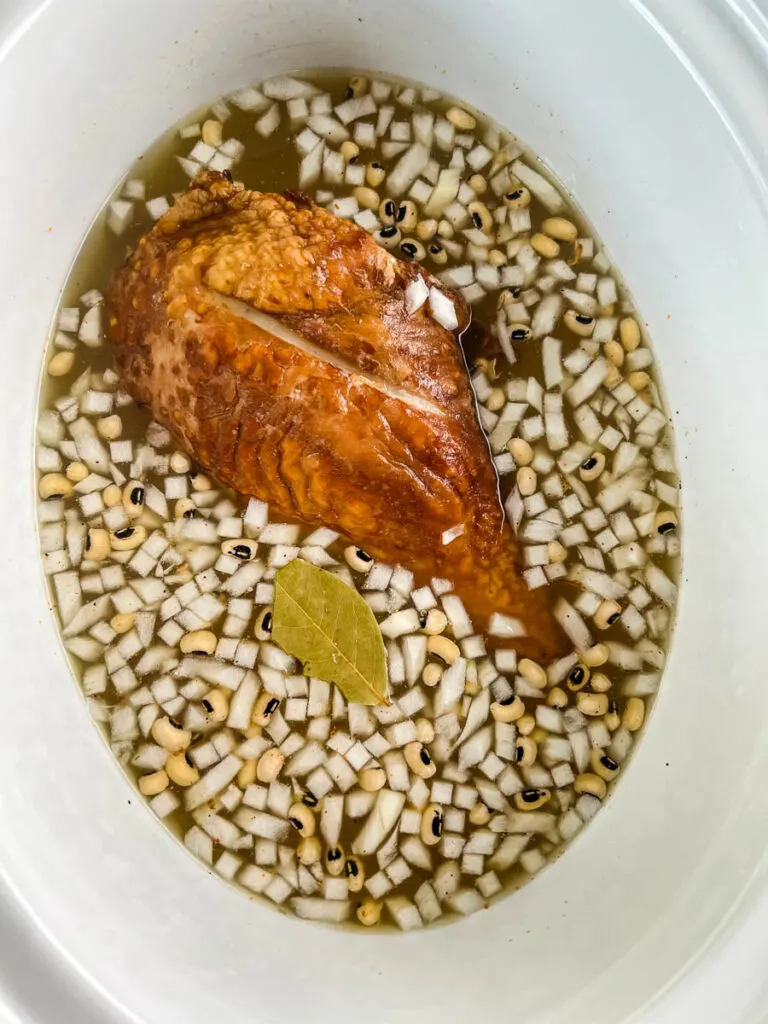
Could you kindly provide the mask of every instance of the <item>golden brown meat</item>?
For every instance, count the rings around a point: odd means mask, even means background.
[[[378,557],[410,567],[421,581],[433,576],[450,577],[480,629],[494,610],[521,619],[528,633],[525,649],[543,656],[559,647],[559,636],[542,592],[529,592],[520,574],[513,537],[504,522],[494,469],[478,420],[457,333],[444,329],[424,307],[409,315],[404,296],[409,283],[419,278],[437,285],[422,268],[395,260],[352,222],[336,218],[298,193],[284,197],[244,190],[220,174],[205,172],[139,244],[113,282],[109,296],[110,324],[118,369],[128,390],[174,432],[182,446],[215,476],[238,491],[265,500],[286,516],[335,528]],[[469,319],[463,300],[452,294],[461,331]],[[463,526],[463,534],[443,544],[443,533]]]

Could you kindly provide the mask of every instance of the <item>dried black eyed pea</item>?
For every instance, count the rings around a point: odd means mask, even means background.
[[[531,193],[526,187],[522,186],[513,190],[504,195],[504,202],[510,209],[517,210],[527,208],[531,203]]]
[[[368,573],[373,565],[373,557],[363,550],[352,545],[346,548],[344,552],[345,559],[349,567],[356,571],[363,573]]]
[[[432,242],[428,248],[428,254],[434,262],[441,265],[447,263],[448,255],[443,246],[436,242]]]
[[[388,250],[393,250],[398,246],[401,240],[401,232],[395,225],[383,227],[374,232],[373,236],[375,241],[384,248]]]
[[[199,772],[189,759],[185,751],[180,751],[168,757],[165,766],[165,770],[170,780],[181,787],[188,787],[199,781]]]
[[[417,740],[406,745],[404,749],[404,754],[407,765],[416,776],[423,778],[428,778],[435,774],[436,767],[429,753],[422,743]]]
[[[658,534],[663,536],[675,532],[678,524],[677,516],[670,510],[656,513],[654,524],[655,529]]]
[[[400,245],[400,252],[407,260],[420,260],[424,259],[426,255],[426,251],[424,247],[420,242],[413,238],[405,238]]]
[[[605,456],[599,452],[595,452],[582,463],[579,468],[579,477],[586,482],[597,480],[603,472],[606,464]]]
[[[88,559],[96,562],[103,561],[110,553],[111,549],[110,536],[107,530],[99,528],[93,528],[88,530],[85,545],[85,554]]]
[[[201,703],[204,710],[209,721],[217,724],[226,721],[229,715],[229,699],[223,690],[215,689],[208,692],[202,699]]]
[[[258,640],[265,641],[270,639],[272,631],[273,615],[271,606],[263,608],[257,617],[254,626],[254,635]]]
[[[530,767],[535,762],[538,752],[538,748],[536,742],[529,736],[519,736],[515,748],[515,762],[522,767]]]
[[[349,892],[360,892],[363,887],[365,879],[365,873],[363,864],[358,857],[352,856],[345,861],[344,869],[344,873],[347,879],[347,884]]]
[[[386,171],[380,163],[375,161],[368,164],[366,168],[366,183],[370,186],[375,188],[381,185],[386,176]]]
[[[296,802],[289,808],[288,817],[289,824],[298,832],[303,836],[309,837],[314,835],[316,826],[315,817],[311,810],[303,802]]]
[[[473,223],[474,227],[489,235],[493,232],[494,226],[493,217],[485,204],[479,201],[474,201],[469,203],[467,208]]]
[[[189,519],[194,518],[197,512],[197,507],[191,498],[184,498],[177,501],[174,508],[174,519],[178,520],[182,518]]]
[[[509,335],[511,340],[516,341],[528,341],[532,336],[532,332],[531,328],[524,324],[520,323],[512,323],[509,328]]]
[[[341,876],[344,872],[345,860],[344,852],[341,847],[335,846],[327,850],[325,857],[326,868],[329,874],[335,877]]]
[[[371,900],[366,900],[357,907],[356,912],[356,917],[361,924],[367,927],[371,927],[376,926],[380,922],[382,907],[381,903]]]
[[[514,802],[518,810],[525,811],[536,810],[548,803],[551,798],[551,792],[547,789],[528,789],[514,794]]]
[[[593,773],[606,781],[610,781],[618,775],[620,768],[619,764],[601,749],[595,748],[592,752],[590,761]]]
[[[140,517],[144,509],[145,493],[145,486],[139,481],[134,480],[127,483],[123,489],[122,498],[123,507],[129,519],[136,519]]]
[[[188,633],[181,637],[179,644],[181,652],[185,654],[201,654],[212,655],[216,649],[217,641],[215,634],[209,630],[196,630]]]
[[[110,535],[110,543],[113,551],[133,550],[141,545],[146,539],[147,534],[146,529],[142,526],[128,527],[113,531]]]
[[[428,805],[423,812],[420,831],[421,841],[428,846],[436,845],[441,840],[443,829],[443,812],[441,806],[433,803]]]
[[[603,600],[595,612],[593,619],[597,628],[603,630],[607,629],[617,621],[621,614],[621,607],[615,600]]]
[[[596,774],[588,773],[583,773],[576,776],[574,783],[574,791],[579,794],[589,794],[601,800],[606,796],[607,788],[605,780]]]
[[[573,333],[581,337],[589,337],[593,332],[595,325],[595,319],[585,314],[579,313],[572,309],[568,309],[563,316],[563,321],[566,327]]]
[[[38,490],[39,496],[43,499],[52,499],[65,498],[71,496],[74,490],[72,482],[64,475],[59,473],[52,473],[43,475],[39,481]]]
[[[192,741],[192,734],[173,719],[167,716],[158,719],[152,724],[151,733],[153,740],[170,753],[176,753],[186,750]]]
[[[568,675],[566,682],[567,688],[573,692],[578,692],[583,689],[590,682],[590,670],[585,664],[577,664],[571,670]]]
[[[418,219],[418,210],[415,204],[412,200],[404,200],[397,209],[396,218],[396,222],[402,232],[409,232],[415,229]]]
[[[322,849],[320,841],[315,835],[311,836],[304,836],[300,841],[297,847],[297,855],[300,861],[303,865],[308,866],[316,863],[321,859],[322,853]]]
[[[547,693],[546,703],[550,706],[561,710],[567,707],[569,699],[567,693],[560,687],[555,686]]]
[[[258,725],[264,727],[269,723],[271,717],[280,705],[280,699],[268,693],[262,693],[257,700],[252,713],[252,724]]]
[[[520,697],[514,696],[506,700],[494,702],[490,705],[490,710],[492,715],[495,720],[503,723],[510,723],[518,721],[525,713],[525,706]]]
[[[257,551],[257,541],[246,539],[229,539],[222,542],[221,547],[222,553],[242,561],[251,561],[256,557]]]

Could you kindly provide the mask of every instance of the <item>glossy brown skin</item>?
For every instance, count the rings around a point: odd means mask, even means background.
[[[276,195],[247,191],[215,172],[202,172],[187,192],[141,241],[113,281],[107,300],[118,371],[131,394],[173,431],[183,448],[221,481],[240,492],[266,501],[282,514],[336,529],[377,557],[412,568],[421,582],[437,575],[451,579],[479,629],[494,610],[523,619],[529,639],[518,646],[540,656],[556,653],[561,640],[542,591],[528,591],[516,563],[516,543],[504,521],[494,469],[478,421],[458,335],[469,319],[463,299],[452,294],[460,324],[458,333],[446,330],[429,316],[426,305],[410,316],[405,307],[405,287],[417,277],[437,284],[422,268],[396,260],[353,223],[332,216],[300,194]],[[221,306],[217,292],[240,300],[269,315],[353,368],[351,373],[302,350]],[[426,412],[375,388],[356,370],[431,404]],[[461,524],[465,534],[443,546],[442,533]]]

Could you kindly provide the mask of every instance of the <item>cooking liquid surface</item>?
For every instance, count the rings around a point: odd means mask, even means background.
[[[609,679],[607,714],[588,718],[577,732],[586,733],[590,749],[603,749],[617,766],[616,775],[637,738],[625,725],[629,697],[635,698],[631,714],[636,715],[638,698],[645,706],[645,718],[657,684],[649,676],[657,676],[663,664],[674,608],[659,600],[643,574],[644,566],[618,569],[610,559],[614,548],[634,544],[649,551],[644,557],[651,560],[675,584],[679,576],[679,543],[676,529],[660,534],[655,524],[645,536],[611,535],[611,513],[605,516],[605,525],[593,526],[599,520],[599,505],[592,505],[593,517],[583,537],[563,546],[567,549],[563,563],[566,573],[545,583],[553,609],[561,598],[578,607],[582,597],[582,613],[592,633],[593,643],[615,644],[608,663],[591,669]],[[471,300],[472,323],[461,341],[478,390],[478,407],[488,418],[485,424],[495,454],[507,456],[507,445],[493,445],[495,420],[508,401],[526,401],[526,395],[535,397],[535,388],[528,388],[528,380],[545,384],[542,372],[542,338],[533,338],[514,343],[516,363],[510,366],[494,335],[499,307],[503,308],[503,302],[525,302],[525,293],[535,288],[538,278],[547,276],[543,268],[527,276],[524,287],[490,287],[482,298]],[[234,179],[255,190],[276,192],[299,188],[299,166],[302,156],[297,152],[296,137],[304,129],[306,118],[291,122],[284,102],[276,101],[281,114],[278,127],[265,138],[254,129],[254,123],[264,116],[269,104],[258,111],[240,109],[231,101],[228,104],[229,116],[223,122],[223,140],[238,139],[245,145],[240,159],[231,167]],[[483,903],[514,887],[539,869],[545,861],[560,853],[570,837],[600,804],[589,794],[574,792],[573,781],[558,785],[552,782],[552,774],[548,785],[529,785],[528,789],[542,788],[552,796],[540,810],[554,814],[552,827],[532,832],[526,845],[510,864],[499,867],[488,881],[487,894],[481,887],[480,898]],[[104,294],[111,278],[129,250],[152,227],[153,219],[142,200],[134,200],[131,224],[119,235],[108,227],[109,205],[98,215],[78,255],[62,293],[62,308],[80,307],[81,315],[86,308],[80,304],[80,296],[94,288]],[[593,450],[607,457],[606,475],[601,479],[582,481],[578,466],[586,460],[579,459],[568,473],[559,473],[556,463],[564,454],[562,450],[550,453],[546,434],[536,436],[536,424],[527,432],[535,455],[534,465],[546,466],[548,460],[554,464],[537,474],[537,490],[527,501],[541,500],[545,510],[559,508],[563,499],[576,499],[577,512],[567,509],[562,523],[563,530],[579,524],[590,507],[575,494],[569,478],[585,489],[593,503],[608,477],[616,452],[598,442],[590,445],[588,454]],[[126,177],[126,181],[143,180],[147,201],[164,195],[169,201],[187,187],[190,179],[176,157],[187,157],[199,139],[182,137],[180,131],[196,123],[202,124],[217,115],[204,108],[175,127],[143,153]],[[594,593],[569,577],[573,566],[584,565],[625,582],[625,593],[629,595],[639,586],[647,596],[636,593],[642,627],[631,620],[639,635],[630,635],[620,619],[605,630],[597,629],[588,610],[595,606]],[[72,370],[59,378],[44,374],[40,410],[53,410],[67,396],[73,393],[73,382],[81,380],[74,393],[90,388],[97,391],[115,391],[114,384],[109,383],[112,355],[108,342],[93,348],[74,342],[71,349],[74,355]],[[495,853],[501,866],[505,858],[498,856],[499,845],[505,834],[488,830],[505,806],[514,807],[513,794],[498,794],[499,806],[490,808],[487,820],[476,811],[477,824],[472,824],[469,796],[465,806],[446,805],[449,821],[444,824],[444,832],[467,838],[476,831],[489,832],[493,840],[487,840],[493,852],[478,854],[480,859],[464,863],[467,870],[461,872],[460,892],[473,888],[492,868]],[[658,465],[666,468],[658,469],[649,463],[651,482],[644,488],[645,499],[634,508],[629,502],[616,511],[628,514],[627,523],[620,526],[631,529],[629,523],[646,516],[655,522],[664,512],[675,512],[665,500],[659,500],[656,482],[660,480],[664,497],[678,486],[668,424],[654,438],[641,440],[638,456],[647,459],[653,451],[665,452]],[[137,728],[128,740],[114,737],[109,726],[114,710],[131,704],[131,694],[118,694],[108,676],[105,690],[88,696],[95,719],[103,723],[106,735],[127,772],[136,780],[148,774],[147,761],[137,765],[134,759],[143,747],[154,742]],[[373,893],[377,900],[403,896],[412,901],[425,881],[432,878],[441,862],[454,861],[464,865],[463,855],[457,842],[443,854],[443,845],[424,847],[432,863],[430,870],[411,863],[409,875],[382,894]],[[614,277],[619,295],[610,308],[602,307],[596,315],[620,319],[635,316],[630,296],[615,272],[607,263],[593,267],[593,259],[586,257],[574,261],[575,247],[571,243],[560,242],[560,258],[566,260],[576,274],[596,274],[597,277]],[[561,739],[569,735],[569,731],[549,733],[536,721],[527,736],[538,746],[538,754],[532,766],[534,779],[537,767],[543,782],[553,767],[570,763],[573,775],[594,777],[592,764],[578,764],[581,752],[562,757],[559,749],[546,757],[547,738]],[[151,419],[147,411],[122,398],[105,415],[118,414],[122,422],[120,439],[133,441],[134,454],[146,438]],[[420,262],[435,276],[474,263],[476,267],[484,262],[477,259],[478,250],[468,249],[462,229],[455,230],[449,242],[458,243],[463,250],[457,256],[448,252],[446,262],[440,264],[430,257],[429,245],[442,242],[437,235],[423,244],[427,252]],[[333,108],[347,97],[353,72],[301,72],[296,78],[316,85],[320,93],[330,96]],[[395,105],[393,121],[410,124],[413,110],[427,107],[439,117],[458,104],[465,112],[468,108],[449,98],[430,99],[428,103],[417,102],[413,109],[402,105],[394,97],[376,101],[379,112],[382,107]],[[171,783],[170,790],[177,792],[178,802],[161,820],[181,838],[197,825],[195,814],[184,809],[184,789]],[[242,515],[248,500],[225,488],[212,483],[219,498],[201,497],[191,486],[188,494],[205,502],[199,513],[210,516],[210,509],[225,499],[235,507],[229,514]],[[381,144],[391,140],[391,128],[372,148],[362,148],[354,164],[380,163],[388,174],[400,159],[400,154],[389,158]],[[649,352],[647,364],[632,352],[623,353],[650,375],[650,381],[639,393],[654,407],[663,409],[654,363]],[[328,196],[342,198],[354,194],[354,185],[329,183],[321,178],[305,190],[317,201],[328,204]],[[570,332],[560,316],[552,333],[562,341],[562,356],[567,366],[568,355],[585,346],[589,352],[589,339]],[[530,206],[531,229],[511,236],[508,242],[526,240],[540,230],[543,222],[552,215],[533,193]],[[345,812],[338,843],[347,856],[368,814],[353,819]],[[462,132],[474,136],[478,144],[491,132],[502,143],[512,144],[513,139],[475,111],[476,127]],[[594,239],[594,232],[570,200],[564,195],[567,205],[559,215],[577,226],[579,239]],[[508,650],[511,642],[485,635],[483,639],[487,654],[472,660],[476,671],[483,664],[493,664],[498,649]],[[604,403],[596,411],[601,427],[615,426],[610,401],[617,404],[604,386],[590,400]],[[580,427],[567,400],[562,404],[569,440],[568,452],[575,442],[585,442]],[[505,503],[516,486],[516,465],[500,466],[500,496]],[[527,713],[535,716],[537,704],[546,704],[547,693],[553,689],[554,682],[535,695],[522,684]],[[452,786],[472,789],[476,775],[493,788],[495,783],[475,767],[456,776],[464,781],[453,781]],[[282,855],[293,865],[285,873],[295,881],[295,863],[277,849],[277,863],[269,862],[269,849],[263,848],[261,864],[268,872],[276,872]],[[156,472],[151,466],[140,474],[142,482],[154,484],[163,492],[165,474],[174,475],[166,466],[166,472]],[[418,680],[417,684],[422,689],[426,703],[412,717],[431,719],[430,702],[436,691]],[[327,547],[329,553],[341,565],[345,564],[344,548],[355,538],[341,538]],[[109,563],[89,564],[83,559],[79,568],[81,578],[90,577],[90,586],[98,586],[93,577]],[[148,535],[155,529],[164,530],[162,518],[146,508],[140,522],[146,525]],[[575,708],[579,693],[569,690],[565,678],[568,673],[556,675],[556,685],[565,692],[568,708]],[[492,211],[505,204],[490,187],[476,196]],[[246,845],[228,851],[245,865],[254,864],[254,849]],[[444,152],[433,145],[431,155],[442,169],[448,166],[456,146]],[[351,895],[350,919],[355,921],[355,906],[373,896],[366,888]],[[627,437],[621,436],[619,443],[636,443],[637,420],[628,416]],[[468,680],[463,713],[484,684]],[[242,639],[253,641],[253,623],[264,606],[256,603]],[[498,243],[488,248],[504,254],[502,267],[515,266],[515,257],[506,255],[508,243]],[[461,178],[465,182],[479,172],[488,181],[496,171],[485,166],[477,173],[467,166]],[[375,856],[363,858],[367,879],[381,870]],[[331,721],[331,735],[340,730],[350,732],[346,714]],[[163,568],[168,580],[183,580],[184,565]],[[377,81],[392,83],[396,95],[412,84],[376,75]],[[209,727],[193,740],[192,748],[204,744],[217,730]],[[74,668],[80,679],[90,663],[71,654]],[[521,418],[524,423],[539,416],[539,410],[529,402]],[[63,348],[52,338],[46,363],[59,351],[69,351],[69,342]],[[525,538],[526,525],[540,516],[541,511],[524,514],[520,537]],[[225,818],[233,815],[218,798],[210,806]],[[200,628],[210,628],[221,639],[224,617]],[[440,902],[446,915],[454,909],[464,912],[458,903],[454,908],[450,896]],[[400,683],[391,687],[392,696],[399,698],[411,685]],[[64,503],[73,520],[77,516],[77,501],[71,498]],[[81,521],[91,527],[99,525],[99,515],[83,515]],[[296,721],[290,723],[292,732],[305,733],[308,722]],[[430,790],[434,782],[445,778],[440,763],[436,775],[425,781]],[[557,281],[553,290],[577,287],[577,281]],[[159,670],[139,680],[142,687],[164,674]],[[279,847],[295,848],[298,837],[294,832]],[[174,451],[173,443],[156,447],[161,457]],[[301,888],[292,886],[287,902],[279,904],[286,908],[294,896],[301,895]],[[542,171],[534,157],[522,152],[528,166]],[[376,190],[382,201],[389,196],[385,180]],[[100,595],[95,591],[90,594],[84,584],[82,597],[84,603]],[[637,605],[628,596],[619,601],[622,610]],[[102,645],[113,649],[123,638],[119,634]],[[519,685],[520,675],[503,669],[502,674]],[[548,494],[544,481],[559,478],[562,495],[553,481]],[[214,868],[223,847],[213,842]],[[133,478],[129,465],[118,465],[128,480]],[[511,438],[526,437],[518,423]],[[638,351],[648,352],[648,342],[643,335]],[[356,584],[363,585],[367,577],[353,572]],[[578,379],[579,373],[565,370],[568,381]],[[402,240],[417,236],[414,230],[402,232]],[[287,522],[283,515],[270,515],[270,521]],[[360,120],[376,124],[378,113]],[[172,524],[174,500],[169,500],[169,519]],[[638,640],[647,647],[641,654],[636,653]],[[384,911],[380,927],[392,918]],[[394,197],[398,207],[408,194]],[[598,240],[594,242],[594,255],[601,253]],[[124,566],[126,579],[131,580],[130,566]],[[64,333],[64,339],[75,341],[74,333]],[[649,680],[637,682],[639,674],[648,674]],[[302,538],[311,533],[311,528],[302,527]],[[618,367],[618,373],[628,376],[627,367]],[[611,337],[617,341],[621,335],[618,327]],[[183,721],[184,708],[173,714]],[[419,221],[426,219],[417,203]],[[474,143],[464,148],[465,154],[474,150]],[[107,624],[115,613],[114,607],[106,617]],[[559,778],[568,779],[568,771],[562,770]],[[512,758],[512,765],[519,763],[519,753]],[[290,784],[291,780],[281,774],[280,781]],[[320,880],[318,896],[323,895],[323,882]],[[70,460],[62,458],[62,472]],[[605,345],[593,345],[605,354]],[[436,657],[428,660],[445,667]],[[590,684],[582,692],[586,694],[593,691]],[[231,866],[219,870],[227,876]],[[373,758],[370,764],[381,763],[381,758]],[[171,590],[183,583],[169,583]],[[464,224],[465,229],[473,228],[471,221]],[[481,792],[476,798],[478,804],[483,802]],[[236,794],[231,794],[232,803],[239,799]],[[377,618],[387,617],[377,609]],[[102,376],[107,370],[108,378],[105,384]],[[415,833],[402,831],[404,838]],[[323,863],[327,852],[323,842]],[[351,133],[357,122],[348,125]],[[355,784],[348,792],[359,791]],[[405,809],[415,809],[409,801]],[[458,714],[463,728],[464,715]],[[522,735],[518,726],[517,743]],[[306,790],[305,779],[299,790]],[[57,592],[52,589],[55,606]],[[450,623],[445,634],[451,636]],[[317,809],[319,821],[322,801]],[[451,784],[451,771],[448,772],[448,783]],[[82,373],[90,376],[83,382]],[[492,728],[495,720],[488,716]],[[421,87],[414,86],[417,96]],[[245,596],[253,601],[253,593]],[[396,246],[395,255],[402,255]],[[594,809],[587,801],[594,800]],[[540,297],[551,293],[542,291]],[[455,765],[453,755],[449,763]]]

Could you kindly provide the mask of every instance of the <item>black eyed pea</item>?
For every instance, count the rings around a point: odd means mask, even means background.
[[[111,532],[110,537],[111,550],[115,551],[132,550],[139,547],[146,539],[147,533],[145,527],[140,525],[133,527],[126,527]]]
[[[518,733],[524,737],[530,736],[536,727],[536,720],[532,715],[526,714],[518,720],[517,725]]]
[[[429,653],[434,655],[441,659],[447,665],[452,665],[460,655],[460,651],[457,645],[447,637],[443,635],[430,635],[427,642],[427,649]]]
[[[310,837],[314,835],[316,827],[315,817],[310,808],[306,806],[303,802],[296,802],[289,808],[288,817],[289,824],[303,837]]]
[[[415,230],[416,237],[422,242],[430,241],[435,236],[437,229],[437,221],[433,219],[425,219],[417,223]]]
[[[484,176],[479,173],[475,173],[468,178],[467,183],[472,190],[474,191],[476,195],[483,195],[487,190],[487,182]]]
[[[550,541],[547,546],[547,556],[549,564],[556,564],[564,562],[567,558],[568,554],[567,550],[560,542],[555,540],[556,541]]]
[[[273,617],[272,606],[267,606],[258,614],[254,627],[254,635],[258,640],[265,641],[269,640],[272,632]]]
[[[394,225],[389,225],[376,230],[373,234],[373,238],[379,245],[388,250],[394,250],[399,244],[402,237],[400,230]]]
[[[422,680],[424,684],[431,687],[437,685],[442,678],[444,670],[437,662],[429,662],[425,667],[422,673]]]
[[[385,199],[380,202],[378,212],[379,218],[383,225],[388,226],[394,225],[396,220],[398,209],[397,204],[391,199]]]
[[[615,367],[622,367],[625,356],[625,352],[621,344],[614,340],[606,343],[603,347],[603,353],[608,361]]]
[[[619,326],[619,333],[622,344],[626,352],[634,352],[639,346],[641,338],[640,329],[635,319],[630,316],[621,320]]]
[[[477,123],[475,117],[467,111],[457,106],[452,106],[445,114],[446,119],[457,129],[462,132],[475,130]]]
[[[408,233],[414,230],[418,222],[418,210],[415,204],[412,200],[405,200],[399,205],[396,216],[396,222],[401,231]]]
[[[357,893],[361,891],[363,887],[365,879],[365,872],[363,864],[359,858],[352,856],[345,861],[344,869],[344,873],[347,879],[348,891]]]
[[[165,716],[156,720],[151,727],[151,735],[157,743],[171,754],[175,754],[187,750],[192,740],[192,735],[190,731],[184,728],[177,722],[169,716]]]
[[[256,759],[251,758],[245,760],[237,775],[237,784],[241,789],[245,789],[256,781],[256,773],[257,763]]]
[[[199,781],[199,772],[189,759],[185,751],[180,752],[170,755],[166,762],[165,769],[170,780],[181,787],[188,787]]]
[[[145,493],[145,486],[139,481],[134,480],[128,482],[125,486],[122,493],[122,501],[126,514],[129,519],[138,519],[141,515],[144,509]]]
[[[518,672],[529,684],[539,689],[544,689],[547,685],[547,675],[545,670],[537,663],[527,658],[522,658],[518,664]]]
[[[515,762],[522,767],[529,767],[533,765],[536,759],[538,752],[538,747],[531,735],[524,735],[518,737],[515,749]],[[534,720],[534,727],[531,731],[531,733],[535,731],[536,726]]]
[[[98,419],[96,425],[96,429],[99,436],[108,441],[116,440],[121,436],[123,427],[122,420],[118,413]]]
[[[579,794],[589,794],[601,800],[605,797],[607,790],[606,781],[598,775],[591,773],[583,773],[576,776],[574,783],[574,791]]]
[[[399,248],[401,254],[405,259],[417,261],[423,260],[426,256],[426,251],[423,245],[416,239],[410,237],[403,239]]]
[[[593,692],[600,693],[606,693],[612,688],[612,681],[603,673],[598,672],[592,674],[590,682],[590,687]]]
[[[361,924],[367,927],[372,927],[379,924],[381,917],[382,907],[381,903],[371,900],[366,900],[357,907],[356,912],[356,917]]]
[[[630,732],[636,732],[642,727],[645,715],[645,704],[641,698],[632,696],[627,701],[622,716],[622,725]]]
[[[604,723],[610,732],[615,732],[621,724],[621,719],[619,715],[615,701],[609,701],[609,706],[608,711],[604,717]]]
[[[366,792],[376,792],[383,788],[386,782],[386,771],[381,767],[376,766],[362,770],[359,775],[359,784],[362,790]]]
[[[50,473],[42,476],[39,481],[38,490],[39,495],[43,500],[51,499],[66,498],[72,495],[74,488],[72,483],[64,474],[58,473]]]
[[[531,205],[531,194],[527,187],[522,186],[509,192],[504,195],[504,202],[510,209],[515,210],[525,209]]]
[[[215,634],[208,630],[196,630],[183,635],[179,644],[181,652],[185,654],[201,654],[212,655],[216,649],[217,641]]]
[[[562,710],[568,706],[569,697],[565,690],[558,686],[555,686],[547,693],[546,702],[549,706]]]
[[[251,561],[256,557],[258,546],[256,540],[242,538],[224,540],[221,545],[221,549],[223,554],[237,559],[244,562]]]
[[[363,573],[368,573],[373,565],[373,558],[365,551],[352,545],[346,548],[344,552],[345,559],[349,567],[354,570]]]
[[[111,484],[102,491],[102,499],[106,507],[110,508],[122,504],[122,489],[115,484]]]
[[[268,693],[263,692],[258,698],[254,706],[251,719],[252,724],[264,727],[268,725],[274,712],[280,707],[280,698]]]
[[[436,771],[436,767],[426,747],[420,741],[415,741],[406,745],[404,749],[404,754],[407,765],[416,776],[423,778],[429,778],[434,775]]]
[[[644,371],[634,371],[627,376],[626,380],[635,391],[641,391],[649,386],[651,379],[648,373]]]
[[[493,702],[490,707],[491,714],[496,721],[504,723],[512,723],[517,721],[523,717],[525,713],[525,705],[519,696],[514,696],[504,700]]]
[[[424,627],[424,631],[427,635],[436,636],[443,633],[446,628],[448,623],[447,616],[439,609],[433,608],[428,611]]]
[[[554,259],[558,257],[560,253],[560,247],[559,243],[541,232],[536,232],[530,239],[530,245],[538,254],[547,259]]]
[[[493,388],[488,398],[485,403],[487,409],[492,412],[500,411],[506,403],[506,394],[502,388]]]
[[[518,469],[516,475],[516,481],[518,490],[521,496],[526,497],[532,496],[536,492],[538,484],[536,472],[529,466],[523,466]]]
[[[423,843],[428,846],[433,846],[438,844],[442,836],[443,828],[443,811],[440,805],[433,803],[427,806],[423,811],[420,832],[420,836]]]
[[[479,201],[473,201],[468,204],[467,208],[473,223],[474,227],[482,231],[487,235],[492,234],[494,229],[494,223],[492,215],[485,204]]]
[[[170,467],[174,474],[184,474],[190,471],[191,465],[191,461],[185,453],[176,450],[170,457]]]
[[[376,188],[382,184],[386,176],[386,172],[383,166],[378,162],[375,161],[368,164],[366,168],[366,183],[370,186]]]
[[[212,483],[209,477],[202,473],[197,472],[190,475],[190,482],[194,491],[199,492],[206,492],[212,489]]]
[[[147,774],[139,778],[138,783],[138,787],[143,796],[150,797],[155,796],[164,791],[169,786],[169,778],[167,772],[163,769]]]
[[[110,535],[107,530],[100,528],[92,528],[88,530],[85,545],[85,554],[88,559],[92,561],[98,562],[102,561],[108,557],[111,551]]]
[[[75,353],[71,351],[65,350],[57,353],[52,357],[48,364],[47,369],[48,374],[53,377],[61,377],[70,373],[74,365],[75,357]]]
[[[447,220],[443,218],[438,223],[437,233],[440,238],[451,239],[455,236],[455,230],[452,224]]]
[[[591,676],[590,669],[585,664],[581,663],[574,666],[569,673],[566,680],[566,685],[571,692],[578,692],[585,688],[589,682]]]
[[[493,267],[501,267],[507,263],[507,257],[500,249],[492,249],[488,254],[488,263]]]
[[[589,337],[593,332],[595,325],[595,319],[585,314],[579,313],[576,310],[570,309],[565,312],[563,317],[563,321],[566,327],[573,333],[581,337]]]
[[[576,703],[578,710],[588,717],[599,717],[603,716],[607,713],[609,702],[607,696],[603,693],[598,693],[580,692],[576,698]]]
[[[433,724],[426,718],[420,718],[416,720],[416,726],[418,738],[422,743],[429,743],[433,741],[435,736],[435,730]]]
[[[257,764],[256,773],[258,781],[267,783],[275,781],[279,776],[285,761],[285,757],[277,747],[271,747],[259,759]]]
[[[612,390],[620,384],[622,380],[622,376],[619,370],[615,365],[609,364],[603,382],[605,387]]]
[[[541,229],[544,234],[559,241],[568,242],[574,242],[578,236],[578,230],[577,226],[567,219],[560,217],[551,217],[546,219],[542,222]]]
[[[208,119],[203,124],[201,133],[203,142],[216,148],[222,144],[223,138],[223,126],[221,122],[215,119]]]
[[[600,667],[608,661],[609,651],[606,644],[598,643],[580,653],[580,657],[583,664],[590,668]]]
[[[229,699],[227,695],[223,690],[217,689],[211,689],[202,699],[201,703],[209,722],[218,723],[225,722],[229,715]]]
[[[316,796],[311,792],[307,790],[303,794],[301,798],[302,803],[308,807],[308,808],[313,809],[317,807],[319,802]]]
[[[532,447],[529,442],[522,438],[513,438],[507,444],[507,449],[514,459],[518,467],[525,467],[530,465],[534,457],[534,453]]]
[[[514,794],[514,803],[518,810],[523,811],[537,810],[549,802],[551,798],[551,792],[546,788],[524,790]]]
[[[303,835],[297,846],[297,855],[301,863],[306,866],[309,866],[316,863],[321,859],[322,851],[320,840],[314,835],[309,836]]]
[[[345,861],[346,859],[343,849],[338,846],[327,849],[325,856],[325,863],[327,872],[334,877],[340,877],[344,872]]]
[[[521,323],[512,323],[509,327],[509,336],[512,341],[517,341],[522,342],[530,340],[532,336],[532,330],[528,325]]]
[[[444,247],[437,242],[432,242],[428,248],[428,253],[430,257],[436,264],[441,265],[446,264],[448,260],[448,255]]]
[[[487,824],[491,819],[491,813],[487,806],[479,800],[470,810],[469,815],[470,824],[482,826]]]
[[[678,523],[677,517],[673,511],[669,510],[665,510],[657,513],[654,522],[654,528],[657,534],[664,536],[676,531]]]
[[[582,462],[579,468],[579,475],[581,479],[587,482],[597,480],[605,469],[606,462],[605,457],[601,452],[595,452]]]
[[[80,462],[71,462],[67,467],[65,473],[66,477],[73,483],[79,483],[87,477],[89,472],[86,466]]]
[[[360,153],[359,146],[351,140],[347,140],[341,144],[340,151],[342,158],[348,163],[356,160]]]
[[[134,627],[136,615],[132,612],[126,613],[117,613],[110,621],[110,625],[117,635],[121,635],[130,631]]]
[[[358,75],[350,78],[346,94],[347,99],[362,97],[367,91],[368,87],[368,81],[366,77]]]
[[[595,775],[606,781],[610,781],[618,775],[620,767],[609,755],[599,748],[595,748],[592,752],[591,757],[591,767]]]
[[[353,189],[353,195],[361,208],[371,210],[378,210],[380,203],[380,198],[378,192],[369,186],[360,185]]]
[[[194,518],[197,513],[197,507],[191,498],[184,498],[176,501],[174,508],[174,520]]]
[[[621,607],[615,600],[603,600],[593,615],[593,620],[598,629],[603,630],[610,628],[619,618],[621,614]]]

